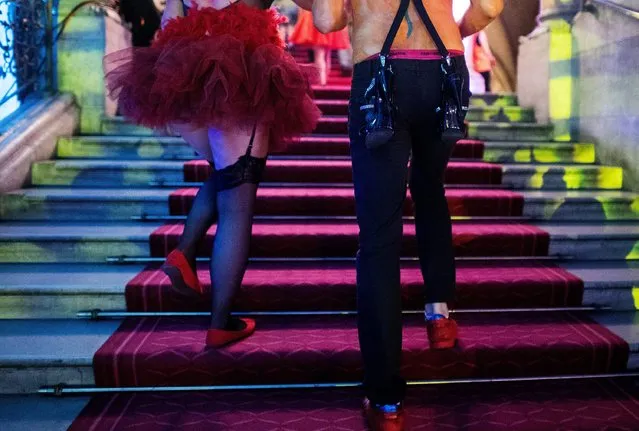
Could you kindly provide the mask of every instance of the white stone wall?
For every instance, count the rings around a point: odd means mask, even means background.
[[[553,123],[558,139],[567,139],[578,142],[594,142],[597,146],[598,161],[604,164],[619,166],[624,169],[624,188],[635,191],[639,190],[639,20],[631,18],[605,6],[595,6],[594,10],[581,11],[564,23],[554,20],[545,21],[530,35],[522,39],[519,53],[518,94],[522,106],[534,107],[538,121]],[[637,1],[627,1],[615,0],[620,4],[639,9]]]
[[[597,14],[583,12],[576,17],[573,29],[579,78],[577,90],[577,124],[580,140],[597,142],[597,152],[601,162],[624,167],[624,182],[627,188],[639,191],[639,21],[620,14],[607,8],[597,7]],[[639,10],[639,1],[626,1],[629,7],[631,3]]]
[[[48,160],[52,157],[55,151],[57,140],[60,136],[70,136],[76,131],[79,121],[79,109],[72,96],[67,94],[40,101],[25,111],[0,138],[0,193],[19,189],[29,184],[32,164],[39,161]]]

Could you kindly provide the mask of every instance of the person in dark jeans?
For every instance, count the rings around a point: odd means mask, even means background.
[[[349,109],[349,131],[358,224],[360,228],[360,247],[357,257],[357,295],[360,345],[365,364],[365,389],[370,399],[381,405],[393,404],[404,398],[405,383],[400,376],[402,332],[400,277],[400,256],[402,247],[403,227],[402,220],[405,196],[408,183],[414,204],[418,254],[424,279],[426,304],[447,303],[453,299],[455,292],[455,264],[451,222],[444,186],[444,173],[454,145],[442,142],[438,127],[438,120],[435,111],[441,101],[440,60],[392,60],[396,78],[394,95],[399,114],[396,118],[395,134],[389,143],[373,151],[366,148],[361,130],[365,122],[363,113],[360,109],[364,101],[359,98],[371,81],[377,62],[369,60],[355,65]],[[427,307],[427,320],[431,345],[440,348],[453,347],[456,339],[456,326],[454,320],[448,318],[447,310],[438,312]],[[455,56],[458,72],[468,84],[468,73],[462,55]],[[463,103],[468,106],[468,98]]]
[[[351,12],[353,19],[353,57],[354,69],[349,108],[349,130],[360,246],[357,256],[358,329],[364,365],[365,414],[371,430],[404,430],[403,402],[406,384],[400,373],[402,346],[402,310],[400,280],[400,258],[403,240],[402,215],[408,183],[415,206],[417,246],[425,287],[425,318],[431,348],[450,348],[456,344],[458,325],[450,318],[447,304],[455,295],[455,264],[451,221],[444,188],[444,175],[454,144],[442,141],[437,110],[442,100],[442,57],[416,9],[417,1],[411,1],[390,50],[390,60],[394,73],[394,83],[391,90],[396,111],[393,139],[381,147],[370,149],[365,146],[365,113],[369,108],[364,96],[379,65],[379,54],[399,8],[400,1],[358,0],[315,0],[313,5],[314,21],[320,31],[329,32],[345,27]],[[462,105],[469,106],[468,71],[464,62],[462,38],[478,32],[499,15],[503,7],[503,0],[474,0],[460,23],[453,20],[451,0],[425,3],[425,8],[463,81]]]

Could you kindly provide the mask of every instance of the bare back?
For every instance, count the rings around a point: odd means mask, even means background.
[[[380,52],[389,29],[400,5],[400,0],[351,0],[353,23],[352,35],[353,57],[354,64],[360,62]],[[445,45],[449,49],[463,50],[463,46],[459,28],[453,17],[452,6],[452,0],[422,0],[427,11]],[[393,45],[393,49],[437,49],[420,18],[411,0],[407,15],[402,22]]]

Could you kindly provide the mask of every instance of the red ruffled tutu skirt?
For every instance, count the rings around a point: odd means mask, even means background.
[[[312,13],[300,8],[297,21],[290,37],[290,42],[295,45],[314,47],[323,47],[329,49],[340,50],[350,48],[350,42],[348,28],[339,31],[326,34],[321,33],[315,28],[313,20]]]
[[[257,124],[267,126],[271,132],[271,150],[281,149],[284,143],[313,130],[321,114],[313,100],[307,69],[302,69],[286,51],[277,27],[285,19],[272,10],[259,10],[238,2],[224,9],[216,10],[211,8],[191,9],[188,16],[173,19],[158,34],[152,46],[126,49],[107,55],[104,60],[107,86],[112,96],[118,99],[121,112],[124,116],[138,124],[153,128],[161,128],[174,123],[186,123],[228,131],[238,130],[249,131]]]

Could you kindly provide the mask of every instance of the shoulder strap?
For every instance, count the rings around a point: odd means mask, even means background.
[[[421,0],[412,0],[419,15],[435,44],[440,54],[446,61],[446,65],[451,66],[450,54],[443,42],[429,16]],[[401,0],[399,9],[390,28],[380,53],[380,59],[381,57],[383,62],[388,55],[389,55],[392,44],[396,36],[402,21],[408,9],[411,0]]]

